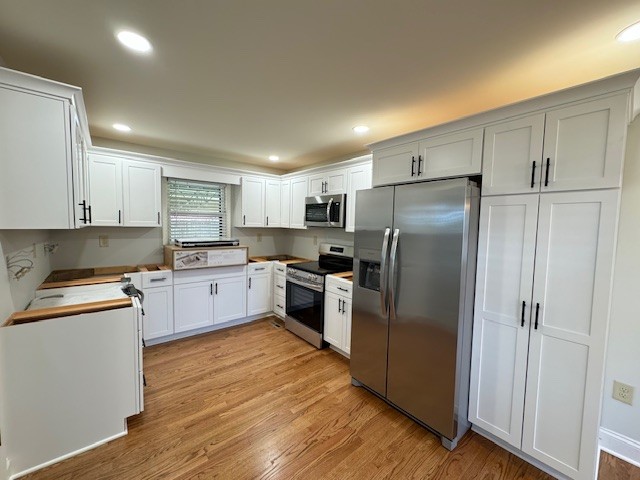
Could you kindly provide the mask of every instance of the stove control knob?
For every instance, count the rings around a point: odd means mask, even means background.
[[[318,275],[312,274],[309,275],[309,280],[315,282],[317,282],[318,279],[317,276]]]
[[[295,269],[291,268],[288,268],[287,270],[287,274],[292,275],[296,274],[295,273]]]

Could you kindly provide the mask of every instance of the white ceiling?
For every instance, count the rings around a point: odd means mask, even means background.
[[[640,20],[639,0],[137,0],[0,0],[0,55],[9,67],[83,87],[92,135],[208,157],[264,165],[287,170],[363,152],[366,144],[549,92],[640,67],[640,42],[620,44],[613,38],[623,27]],[[147,36],[155,49],[149,57],[132,54],[117,43],[113,34],[119,29],[132,29]],[[131,125],[133,132],[125,135],[110,128],[115,121]],[[350,129],[357,124],[369,124],[371,132],[358,137]],[[282,161],[273,165],[266,156],[278,154]]]

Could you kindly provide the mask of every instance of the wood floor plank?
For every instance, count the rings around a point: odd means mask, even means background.
[[[348,480],[353,479],[551,479],[548,475],[471,431],[452,453],[442,447],[439,438],[398,412],[366,390],[350,385],[349,360],[328,349],[318,350],[283,329],[274,328],[268,320],[147,348],[144,352],[145,373],[148,383],[145,393],[145,412],[128,420],[129,434],[98,448],[27,476],[31,479],[95,480],[100,479],[128,480],[259,479],[267,480],[314,479]],[[635,469],[608,455],[600,465],[600,478],[604,480],[640,480]]]

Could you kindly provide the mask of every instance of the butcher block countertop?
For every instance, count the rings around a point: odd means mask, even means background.
[[[282,260],[278,260],[268,259],[273,256],[252,256],[248,258],[250,262],[258,262],[277,261],[283,264],[289,264],[306,262],[310,262],[311,260],[303,258],[297,258]]]
[[[106,300],[94,302],[45,308],[34,310],[28,310],[13,313],[2,326],[9,326],[29,323],[58,317],[76,315],[114,309],[131,307],[132,303],[130,298],[123,298],[119,299]]]
[[[158,264],[143,264],[145,265],[130,266],[99,267],[80,269],[58,270],[52,272],[37,289],[42,290],[55,288],[120,282],[122,276],[127,273],[144,272],[166,270],[171,270],[169,266]]]
[[[348,281],[353,281],[353,272],[351,271],[346,271],[348,272],[343,272],[331,274],[332,276],[336,277],[341,278]]]

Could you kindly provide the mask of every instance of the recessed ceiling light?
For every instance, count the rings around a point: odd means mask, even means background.
[[[355,133],[361,134],[365,133],[369,131],[369,127],[364,125],[359,125],[352,128]]]
[[[271,155],[267,158],[271,161],[275,161],[274,162],[279,160],[279,156],[275,155]]]
[[[131,130],[131,129],[128,125],[117,123],[116,123],[111,126],[115,129],[122,132],[130,132]]]
[[[616,40],[623,42],[629,42],[640,39],[640,22],[636,22],[623,30],[616,36]]]
[[[125,46],[130,49],[140,53],[147,53],[151,51],[152,47],[149,41],[144,37],[136,33],[129,31],[121,31],[117,33],[118,40]]]

